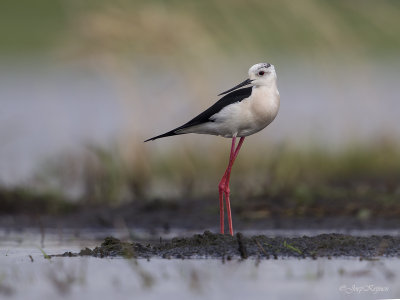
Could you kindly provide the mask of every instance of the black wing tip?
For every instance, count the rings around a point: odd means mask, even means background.
[[[175,133],[175,130],[169,132],[153,137],[148,139],[143,142],[153,141],[160,138],[172,136],[177,135],[179,134]]]

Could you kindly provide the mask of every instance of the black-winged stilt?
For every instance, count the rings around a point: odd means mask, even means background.
[[[259,63],[251,67],[248,72],[249,78],[236,86],[218,95],[225,95],[213,105],[203,112],[188,122],[183,125],[165,133],[146,140],[145,142],[165,137],[190,133],[207,134],[221,136],[227,138],[232,138],[231,151],[228,166],[219,184],[220,218],[220,230],[223,235],[224,231],[224,209],[223,196],[225,196],[230,235],[233,235],[233,230],[229,196],[230,192],[229,185],[231,170],[235,160],[244,141],[245,137],[253,134],[263,129],[273,121],[278,113],[280,101],[279,93],[276,82],[277,78],[274,66],[268,63]],[[236,137],[241,137],[237,147],[236,145]]]

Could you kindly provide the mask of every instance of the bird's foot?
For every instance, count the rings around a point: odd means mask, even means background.
[[[228,184],[225,188],[224,192],[225,196],[227,211],[228,220],[229,230],[230,235],[234,236],[233,235],[233,227],[231,214],[230,199],[229,197],[230,193],[229,185]]]

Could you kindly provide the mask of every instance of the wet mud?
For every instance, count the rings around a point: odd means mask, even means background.
[[[112,237],[107,237],[100,246],[93,249],[86,248],[77,253],[68,252],[55,256],[91,256],[98,257],[153,258],[179,259],[196,258],[215,258],[224,260],[253,258],[258,259],[273,259],[291,257],[301,258],[338,257],[358,257],[366,259],[377,257],[400,257],[400,237],[393,237],[388,235],[363,237],[340,234],[323,234],[311,237],[307,236],[297,237],[268,237],[264,235],[251,236],[247,237],[240,233],[233,236],[212,233],[206,230],[203,234],[197,234],[187,238],[176,238],[166,241],[161,240],[156,242],[143,241],[130,243],[121,241]]]

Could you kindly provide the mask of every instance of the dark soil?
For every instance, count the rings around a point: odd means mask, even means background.
[[[168,241],[126,243],[112,237],[107,237],[101,245],[92,250],[88,248],[82,250],[78,253],[67,252],[59,256],[79,256],[112,257],[119,256],[129,258],[176,258],[180,259],[191,258],[216,258],[226,260],[237,258],[245,259],[250,258],[267,259],[283,257],[310,258],[348,256],[352,257],[369,258],[384,256],[389,257],[400,257],[400,237],[380,236],[361,237],[339,234],[326,234],[310,237],[306,236],[289,238],[285,237],[269,237],[262,235],[247,237],[238,232],[235,236],[216,234],[205,230],[204,234],[197,234],[189,238],[174,238]]]

